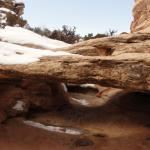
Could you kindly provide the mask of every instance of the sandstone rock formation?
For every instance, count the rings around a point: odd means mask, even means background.
[[[131,25],[131,32],[135,32],[139,31],[146,32],[150,32],[150,0],[135,0],[135,5],[133,11],[134,20]]]
[[[68,101],[68,97],[62,85],[58,82],[53,82],[41,80],[35,80],[16,78],[12,78],[10,79],[1,77],[0,80],[0,107],[0,122],[4,121],[7,117],[11,117],[13,116],[26,114],[30,109],[47,110],[60,108],[66,106],[67,106]]]
[[[65,48],[53,49],[50,55],[43,55],[46,57],[41,57],[30,63],[20,64],[8,63],[1,63],[0,66],[0,104],[0,121],[4,120],[9,116],[13,116],[26,113],[30,108],[35,109],[42,109],[47,110],[56,107],[60,107],[68,104],[70,98],[64,87],[61,83],[76,84],[90,83],[97,84],[107,87],[111,87],[123,89],[130,91],[150,92],[150,53],[150,33],[133,33],[131,34],[123,34],[116,36],[90,40],[69,46]],[[19,20],[21,20],[20,16],[24,6],[23,4],[18,4],[9,1],[5,2],[1,0],[0,5],[12,11],[9,14],[15,12],[19,16]],[[11,49],[9,46],[26,50],[30,49],[23,49],[27,46],[23,43],[16,42],[12,37],[11,40],[7,36],[8,40],[4,39],[0,41],[0,42],[7,52],[6,46],[7,44],[9,50]],[[16,58],[22,59],[24,54],[23,51],[19,52],[14,50],[12,52]],[[69,55],[54,55],[55,52],[60,50],[70,52]],[[2,53],[5,51],[2,49],[1,57],[4,61],[12,53]],[[132,23],[132,31],[138,31],[138,21]],[[39,52],[40,47],[39,46],[29,50],[31,50],[41,53],[46,50]],[[99,93],[99,97],[107,95],[105,90],[105,93]],[[28,59],[29,54],[32,55],[28,51],[25,55]],[[35,46],[32,42],[26,47]],[[10,25],[9,20],[7,17],[7,24]],[[34,55],[30,58],[36,58]],[[56,41],[52,41],[53,45]],[[135,8],[139,5],[140,1]],[[2,12],[6,9],[2,9]],[[135,19],[139,17],[135,17]]]
[[[32,80],[28,78],[18,78],[17,76],[11,77],[0,75],[0,122],[4,121],[8,117],[19,115],[26,115],[29,111],[34,109],[43,110],[59,109],[61,110],[65,108],[69,105],[69,97],[66,91],[65,85],[58,81],[49,80],[45,80],[38,78]],[[54,47],[62,47],[69,44],[64,43],[60,41],[49,39],[36,34],[23,28],[17,27],[7,27],[0,29],[0,65],[2,61],[7,62],[7,60],[12,60],[11,62],[17,62],[16,54],[22,57],[17,60],[22,60],[28,61],[31,59],[35,59],[41,55],[39,54],[48,53],[51,55],[55,53],[55,52],[48,50],[43,50],[44,48],[51,49]],[[24,52],[26,53],[26,57],[23,58]],[[21,52],[14,52],[18,49]],[[11,51],[12,48],[15,51]],[[11,58],[7,57],[11,56]],[[38,49],[41,48],[41,50]]]
[[[67,51],[72,50],[72,47],[76,47],[76,53],[81,47],[91,45],[91,47],[99,47],[101,52],[101,50],[106,51],[107,49],[111,51],[108,56],[94,56],[72,55],[67,56],[45,57],[41,58],[39,61],[24,65],[0,65],[0,76],[5,76],[8,78],[16,77],[19,78],[24,78],[41,79],[57,81],[69,83],[81,84],[84,83],[93,83],[100,84],[104,86],[113,87],[137,91],[149,92],[150,90],[149,81],[150,77],[149,73],[150,69],[149,62],[150,64],[150,53],[149,55],[150,47],[150,34],[145,34],[133,33],[135,34],[120,35],[120,36],[104,38],[83,42],[73,46],[69,47]]]
[[[11,1],[13,0],[0,0],[0,27],[5,27],[6,25],[13,26],[21,26],[21,27],[25,25],[27,23],[26,21],[22,19],[22,15],[24,11],[24,3],[20,2],[16,2],[15,0]]]

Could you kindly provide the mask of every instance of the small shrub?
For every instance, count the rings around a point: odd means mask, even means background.
[[[117,30],[113,30],[109,29],[109,31],[105,33],[101,34],[102,33],[97,33],[94,37],[93,33],[89,33],[89,34],[84,36],[83,39],[83,40],[87,40],[99,38],[107,37],[112,36],[116,33],[117,33]]]
[[[34,32],[43,36],[45,36],[49,38],[58,40],[63,41],[70,44],[75,44],[73,43],[79,42],[80,38],[81,38],[80,35],[76,34],[76,28],[74,27],[69,27],[65,25],[61,27],[63,28],[61,29],[59,29],[51,31],[47,28],[43,28],[39,27],[31,28],[32,27],[28,28],[28,29]]]

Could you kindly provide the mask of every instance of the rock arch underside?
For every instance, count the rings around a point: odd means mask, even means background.
[[[44,150],[48,150],[50,146],[53,146],[53,150],[61,148],[67,150],[79,148],[95,149],[118,150],[121,146],[123,150],[131,149],[150,150],[150,117],[150,47],[150,0],[135,0],[135,5],[133,9],[133,21],[131,24],[131,33],[125,33],[115,36],[89,40],[61,48],[52,48],[53,53],[61,51],[68,54],[59,56],[45,55],[33,62],[25,64],[4,64],[0,59],[0,124],[0,147],[7,150],[7,144],[12,145],[12,150],[16,150],[21,147],[23,150],[27,148],[35,149],[35,144],[41,150],[44,144]],[[0,44],[15,44],[20,47],[40,49],[45,51],[50,49],[38,43],[18,43],[7,40],[5,35],[4,41],[2,35],[4,30],[8,30],[8,26],[19,27],[23,27],[27,25],[27,21],[22,18],[25,6],[23,2],[17,2],[14,0],[0,0]],[[41,131],[39,128],[49,131],[57,131],[56,135]],[[17,55],[23,55],[19,52],[16,52]],[[65,134],[70,134],[68,138]],[[26,138],[30,135],[30,139]],[[23,141],[21,137],[25,137]]]

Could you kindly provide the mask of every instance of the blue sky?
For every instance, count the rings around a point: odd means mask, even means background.
[[[32,26],[36,26],[47,27],[51,29],[55,29],[59,28],[63,25],[76,26],[77,28],[77,32],[82,35],[84,35],[88,33],[104,33],[110,29],[108,28],[118,30],[118,32],[125,32],[123,31],[129,32],[130,28],[130,24],[132,20],[132,9],[134,1],[135,0],[24,0],[26,5],[24,18],[28,20],[28,23]]]

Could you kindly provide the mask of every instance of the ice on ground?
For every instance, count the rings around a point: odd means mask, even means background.
[[[14,27],[6,26],[5,29],[0,29],[0,37],[1,41],[23,45],[29,45],[27,44],[31,45],[30,44],[34,45],[48,49],[52,49],[66,47],[70,45],[70,44],[65,43],[61,41],[50,39],[44,36],[41,36],[29,30],[19,27]]]
[[[54,126],[47,126],[43,124],[32,121],[24,121],[25,124],[30,126],[38,128],[52,132],[64,133],[72,135],[80,135],[84,133],[81,131],[82,130],[71,128],[60,127]]]

